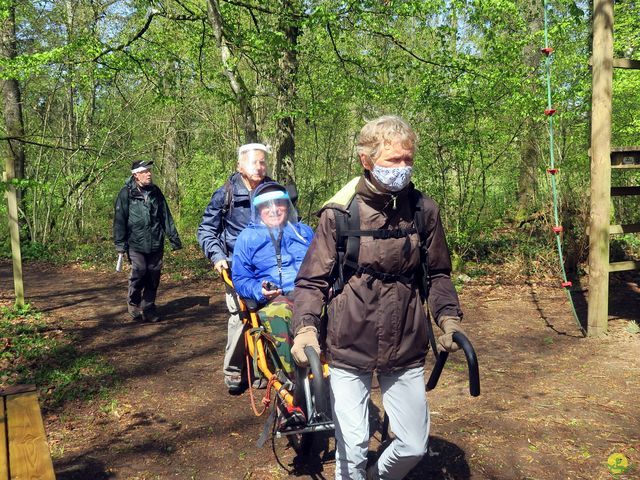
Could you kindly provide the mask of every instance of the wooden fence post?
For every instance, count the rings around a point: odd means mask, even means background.
[[[594,0],[593,5],[592,97],[591,158],[590,220],[589,235],[589,285],[588,308],[588,336],[598,336],[606,333],[608,324],[609,266],[609,240],[611,180],[611,130],[613,59],[613,0]]]
[[[15,297],[15,306],[19,308],[25,305],[24,295],[23,278],[18,218],[17,199],[15,185],[10,183],[13,178],[14,174],[13,158],[8,155],[5,163],[6,169],[3,175],[3,179],[6,184],[6,193],[8,208],[8,217],[13,266],[13,274]]]

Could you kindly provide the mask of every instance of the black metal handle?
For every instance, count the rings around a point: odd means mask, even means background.
[[[328,396],[325,390],[325,384],[323,376],[323,367],[319,356],[315,349],[311,346],[307,345],[303,349],[309,361],[309,369],[313,375],[313,379],[311,382],[311,387],[314,399],[316,413],[321,414],[325,414],[329,411]],[[310,415],[309,411],[306,415]]]
[[[461,347],[465,354],[467,362],[469,378],[469,387],[470,395],[476,397],[480,395],[480,379],[477,358],[475,351],[471,343],[463,333],[459,332],[454,332],[452,336],[454,342]],[[429,391],[436,387],[441,374],[448,357],[449,352],[444,351],[439,354],[426,386],[426,390]]]
[[[309,367],[313,375],[317,377],[322,378],[322,364],[320,360],[319,356],[315,349],[311,345],[306,345],[303,350],[309,362]]]

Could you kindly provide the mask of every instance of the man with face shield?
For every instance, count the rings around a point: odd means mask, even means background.
[[[197,233],[197,239],[205,255],[212,263],[218,274],[224,269],[229,269],[236,240],[241,231],[245,229],[251,219],[251,194],[261,183],[272,180],[267,176],[267,156],[270,148],[260,143],[243,144],[238,150],[237,171],[214,193],[205,211]],[[238,393],[242,391],[242,375],[244,355],[243,325],[239,315],[239,306],[235,291],[227,286],[226,302],[230,315],[228,322],[228,333],[225,351],[223,371],[225,384],[231,393]]]
[[[384,116],[367,123],[361,130],[356,147],[364,173],[350,182],[323,206],[313,241],[297,276],[294,296],[295,304],[292,329],[295,336],[292,354],[297,364],[309,363],[303,347],[310,346],[319,351],[318,333],[326,317],[326,355],[329,365],[332,404],[336,442],[336,479],[402,479],[420,460],[426,451],[429,431],[429,413],[425,392],[423,368],[428,347],[427,319],[422,302],[427,286],[429,307],[444,334],[438,340],[438,349],[453,351],[458,347],[452,340],[453,332],[461,331],[461,311],[457,294],[450,277],[451,262],[437,203],[416,189],[411,181],[417,137],[412,128],[398,116]],[[395,437],[373,465],[366,469],[369,438],[368,408],[373,374],[378,378],[385,410]],[[338,233],[338,226],[344,221],[350,223]],[[338,241],[345,238],[346,247],[343,251]]]
[[[235,288],[241,297],[255,301],[261,307],[258,314],[265,329],[279,341],[276,350],[284,368],[289,374],[293,374],[293,362],[290,349],[291,340],[289,324],[292,313],[292,300],[288,297],[294,288],[295,278],[313,237],[313,230],[307,225],[299,221],[294,207],[285,188],[273,181],[261,185],[256,189],[252,203],[252,220],[248,227],[238,236],[233,254],[232,275]],[[289,411],[283,412],[281,428],[305,421],[302,411],[298,408],[292,407]]]

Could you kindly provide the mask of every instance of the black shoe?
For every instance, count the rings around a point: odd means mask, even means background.
[[[241,374],[235,375],[225,375],[224,382],[228,390],[229,394],[236,395],[241,394],[244,390]]]
[[[252,388],[255,389],[264,389],[268,386],[268,382],[266,378],[258,378],[260,379],[255,379],[252,383]]]
[[[152,306],[142,311],[142,314],[143,318],[146,322],[155,323],[159,321],[160,321],[160,317],[157,312],[156,306]]]
[[[128,304],[127,306],[128,312],[131,317],[134,321],[142,321],[143,319],[143,313],[139,306],[135,305]]]

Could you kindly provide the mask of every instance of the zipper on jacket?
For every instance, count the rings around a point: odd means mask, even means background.
[[[396,210],[397,206],[397,195],[391,195],[391,199],[387,202],[383,208],[383,210],[387,208],[390,205],[388,204],[392,204],[392,209],[395,210]]]

